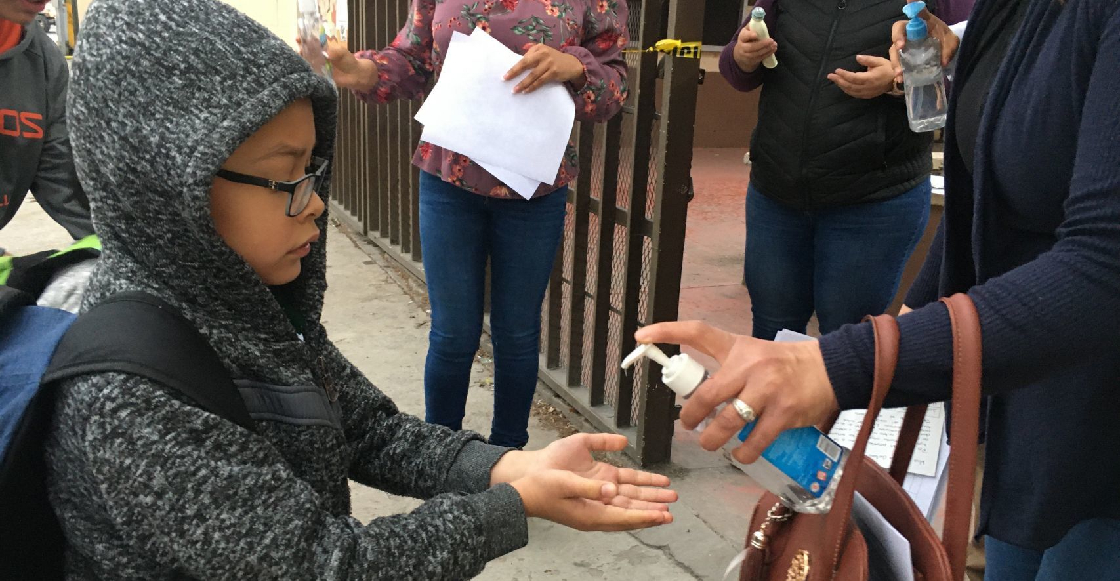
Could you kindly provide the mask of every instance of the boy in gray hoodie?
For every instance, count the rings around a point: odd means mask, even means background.
[[[465,579],[480,573],[486,562],[527,543],[527,516],[547,518],[579,529],[622,530],[671,522],[665,503],[676,499],[664,477],[594,462],[590,451],[624,447],[622,436],[578,434],[538,452],[512,451],[487,444],[476,433],[451,431],[403,414],[335,348],[319,320],[325,288],[326,193],[335,131],[336,93],[294,51],[258,24],[218,0],[101,0],[89,8],[75,59],[70,104],[75,160],[101,229],[103,255],[85,296],[85,310],[122,291],[146,291],[174,306],[197,328],[232,374],[257,428],[251,432],[203,410],[166,385],[124,373],[95,373],[62,383],[48,452],[51,500],[67,538],[67,578],[85,579]],[[378,518],[364,526],[351,516],[347,478],[393,493],[429,500],[411,513]]]

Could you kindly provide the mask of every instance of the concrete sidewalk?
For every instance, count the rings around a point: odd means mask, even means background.
[[[654,469],[670,476],[682,499],[673,507],[674,524],[636,533],[581,533],[538,519],[530,523],[530,546],[490,563],[479,580],[526,580],[641,579],[645,581],[718,580],[743,543],[750,511],[760,492],[756,485],[730,464],[724,454],[701,451],[693,435],[679,430],[674,440],[673,463]],[[423,370],[429,324],[427,311],[399,283],[399,274],[379,252],[366,242],[332,227],[328,237],[328,291],[322,320],[339,348],[406,412],[423,415]],[[17,255],[62,246],[68,243],[68,236],[29,198],[13,221],[0,234],[0,246]],[[483,357],[475,363],[465,426],[485,434],[490,430],[493,366]],[[393,496],[355,484],[353,488],[354,515],[363,520],[408,511],[420,502]],[[548,404],[537,404],[530,426],[530,448],[540,448],[573,430]]]

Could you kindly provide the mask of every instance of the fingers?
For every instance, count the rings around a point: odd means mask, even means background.
[[[635,339],[640,343],[665,343],[690,346],[716,359],[722,363],[726,357],[735,341],[735,336],[728,332],[717,329],[698,321],[688,321],[684,322],[660,323],[641,328],[635,334]]]
[[[616,506],[584,502],[577,508],[581,513],[575,528],[580,530],[621,531],[645,528],[671,523],[673,519],[672,515],[666,511],[624,508]]]
[[[581,498],[607,502],[618,494],[618,486],[613,483],[581,477],[569,471],[556,471],[554,482],[557,488],[557,496],[567,498]]]
[[[700,440],[701,447],[710,451],[714,451],[718,449],[738,434],[746,424],[744,420],[732,406],[728,405],[716,416],[708,427],[701,433]],[[756,414],[761,414],[762,406],[740,397],[754,410]]]
[[[667,512],[669,508],[667,504],[632,499],[630,497],[619,495],[612,499],[609,504],[618,507],[626,509],[661,511]]]
[[[870,55],[857,55],[856,58],[857,63],[868,68],[870,68],[890,65],[889,59]]]
[[[719,405],[738,395],[742,391],[745,382],[736,373],[733,377],[733,370],[729,368],[721,368],[698,388],[683,406],[680,415],[682,426],[689,430],[694,429]]]
[[[750,464],[758,460],[761,455],[787,426],[784,415],[779,411],[773,411],[769,414],[761,415],[748,437],[743,444],[732,451],[733,457],[738,461],[745,464]]]
[[[539,66],[515,87],[514,93],[525,94],[531,93],[546,84],[554,81],[558,79],[557,70],[554,65],[550,63]]]
[[[738,43],[750,43],[758,40],[758,37],[756,33],[748,27],[744,26],[741,30],[738,39]]]
[[[618,487],[619,492],[616,498],[621,497],[648,502],[659,503],[663,504],[676,502],[678,496],[675,491],[663,488],[658,488],[637,486],[629,484],[623,484]]]
[[[527,71],[535,69],[540,62],[541,56],[539,52],[535,50],[535,46],[525,54],[526,55],[508,71],[504,77],[504,80],[509,81],[519,76]]]
[[[583,446],[589,450],[594,451],[620,451],[625,449],[628,443],[626,436],[618,434],[600,433],[580,433],[568,437],[575,439]]]
[[[619,469],[617,479],[620,484],[630,484],[638,486],[646,486],[665,487],[671,484],[670,479],[666,476],[649,472],[625,468]]]

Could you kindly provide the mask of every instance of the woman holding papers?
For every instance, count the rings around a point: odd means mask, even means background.
[[[935,299],[966,291],[977,307],[983,332],[983,390],[989,397],[985,472],[979,528],[986,537],[987,580],[1120,579],[1120,324],[1120,51],[1120,13],[1114,0],[979,0],[970,16],[953,83],[945,146],[946,197],[944,218],[928,258],[906,301],[914,310],[899,317],[901,341],[897,371],[886,405],[900,406],[948,399],[952,365],[951,328],[947,308]],[[694,426],[719,403],[737,397],[754,408],[760,422],[734,456],[742,462],[753,462],[780,430],[819,423],[834,409],[865,408],[872,384],[874,350],[871,324],[849,325],[809,343],[771,343],[728,334],[697,323],[669,323],[639,330],[638,341],[687,343],[716,357],[723,367],[690,398],[680,414],[685,427]],[[726,442],[744,423],[729,405],[700,438],[709,450]],[[925,13],[932,31],[946,25]],[[904,42],[901,28],[895,27],[896,42]]]
[[[495,400],[490,442],[515,448],[526,445],[528,417],[537,378],[541,305],[563,231],[568,185],[574,180],[578,163],[575,147],[569,144],[553,180],[527,192],[497,178],[469,157],[422,141],[412,161],[422,170],[420,189],[420,226],[428,291],[432,308],[432,327],[425,371],[426,420],[456,429],[461,429],[472,365],[482,333],[484,281],[488,259],[491,267],[491,322],[495,361]],[[627,96],[626,65],[622,52],[628,41],[626,0],[413,0],[410,19],[388,48],[352,54],[336,44],[328,49],[336,83],[370,104],[422,97],[432,77],[442,70],[454,32],[469,35],[478,28],[523,57],[506,75],[508,90],[516,94],[530,93],[555,83],[566,87],[575,103],[576,120],[605,121],[619,112]],[[477,118],[476,132],[487,134],[487,118]]]

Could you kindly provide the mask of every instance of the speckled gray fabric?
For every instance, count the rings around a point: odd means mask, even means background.
[[[488,489],[490,469],[505,450],[483,443],[477,434],[452,432],[403,414],[336,350],[319,321],[325,287],[325,244],[316,244],[292,290],[308,323],[301,341],[269,289],[219,237],[209,214],[208,193],[216,169],[241,142],[289,103],[305,96],[313,100],[318,140],[315,155],[329,158],[334,145],[336,94],[287,45],[241,13],[216,0],[100,0],[89,7],[74,61],[69,104],[72,138],[79,175],[88,192],[104,250],[86,294],[84,309],[124,290],[145,290],[175,304],[208,340],[235,378],[272,385],[331,386],[338,390],[341,430],[327,422],[304,425],[258,419],[256,434],[192,406],[169,388],[134,376],[108,373],[87,376],[62,384],[53,434],[48,445],[52,500],[68,537],[67,568],[70,579],[394,579],[464,579],[479,573],[487,561],[526,544],[526,519],[519,496],[508,484]],[[379,518],[364,526],[351,516],[347,477],[390,492],[429,500],[413,513]]]

